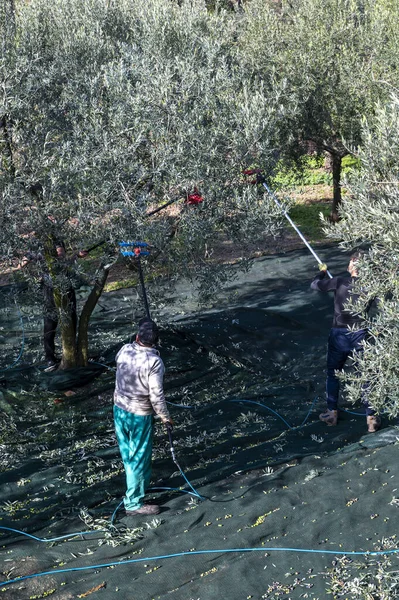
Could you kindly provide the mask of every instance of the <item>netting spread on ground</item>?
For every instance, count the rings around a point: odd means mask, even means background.
[[[330,584],[333,557],[326,554],[269,551],[269,547],[343,551],[384,549],[395,531],[398,468],[395,424],[386,422],[380,433],[367,436],[364,417],[343,411],[337,428],[326,428],[316,417],[324,405],[325,348],[331,319],[332,298],[309,290],[313,261],[304,252],[294,252],[281,256],[255,260],[252,269],[229,286],[210,309],[194,312],[193,299],[182,284],[169,306],[153,314],[163,327],[161,352],[167,368],[165,388],[175,426],[174,443],[177,458],[193,487],[207,499],[166,491],[156,494],[164,509],[156,519],[126,518],[122,509],[110,520],[124,493],[124,475],[113,430],[112,415],[113,372],[103,366],[111,365],[117,349],[129,337],[132,318],[132,296],[129,289],[104,296],[95,317],[92,344],[99,353],[85,376],[43,372],[37,363],[40,352],[40,314],[29,309],[30,320],[25,330],[25,353],[15,368],[2,372],[0,462],[0,525],[48,539],[70,533],[99,529],[97,533],[50,543],[25,538],[13,532],[0,530],[2,580],[51,570],[50,574],[4,587],[4,598],[77,598],[96,593],[128,600],[149,600],[153,598],[200,599],[325,598]],[[189,489],[172,460],[165,431],[159,425],[155,438],[153,486]],[[345,270],[346,258],[325,247],[323,255],[334,273]],[[234,551],[150,560],[150,557],[224,548]],[[54,571],[146,558],[142,562],[60,573]],[[4,295],[6,328],[11,312],[11,297]],[[9,347],[10,364],[18,352]],[[21,312],[28,311],[19,292]],[[351,412],[363,413],[362,407],[349,407]],[[12,326],[16,343],[18,318]],[[73,395],[64,395],[72,387]]]

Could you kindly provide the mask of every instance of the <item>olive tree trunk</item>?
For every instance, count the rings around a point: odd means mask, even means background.
[[[87,299],[83,308],[79,319],[77,341],[76,351],[77,355],[77,362],[78,366],[86,366],[88,362],[88,333],[89,321],[93,311],[103,291],[109,272],[109,266],[102,268],[102,271],[96,280],[94,285]]]
[[[331,220],[336,223],[339,219],[338,210],[342,200],[341,185],[341,178],[342,156],[333,152],[332,157],[332,165],[333,187],[333,199],[331,215]]]
[[[62,349],[62,357],[59,369],[63,370],[73,368],[79,366],[87,366],[88,362],[88,331],[90,318],[97,303],[103,291],[109,272],[110,266],[103,268],[94,285],[82,309],[79,320],[76,315],[76,307],[71,299],[71,293],[62,293],[58,290],[54,288],[54,298],[60,319],[60,329]]]

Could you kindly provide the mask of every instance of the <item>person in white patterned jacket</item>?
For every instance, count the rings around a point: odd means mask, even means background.
[[[151,478],[151,463],[154,414],[158,415],[164,424],[173,425],[166,404],[163,388],[164,364],[155,346],[159,337],[159,330],[154,321],[146,318],[140,321],[136,341],[123,346],[116,356],[117,371],[114,398],[114,418],[116,435],[125,471],[127,489],[124,499],[126,515],[154,515],[160,512],[159,505],[144,503],[144,497]]]

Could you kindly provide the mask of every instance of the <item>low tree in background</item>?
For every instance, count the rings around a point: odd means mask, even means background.
[[[0,111],[1,189],[2,194],[0,244],[2,257],[22,260],[31,253],[43,256],[20,271],[29,279],[39,279],[45,272],[51,276],[62,339],[62,368],[88,364],[88,322],[104,287],[110,267],[118,254],[117,243],[122,240],[146,240],[156,249],[153,267],[170,279],[189,276],[204,293],[212,293],[213,287],[229,275],[207,258],[217,233],[234,240],[251,239],[261,232],[276,233],[279,219],[275,208],[262,199],[241,179],[241,170],[253,162],[268,164],[279,135],[279,123],[284,121],[283,91],[277,86],[266,90],[262,82],[243,69],[235,50],[238,22],[234,13],[219,11],[209,13],[201,0],[177,3],[166,0],[110,1],[104,0],[34,0],[15,4],[10,0],[2,9],[3,42],[0,69],[2,91]],[[64,243],[68,257],[99,242],[95,270],[86,274],[92,286],[76,325],[71,305],[70,290],[78,287],[81,269],[77,261],[56,258],[56,243]],[[149,218],[148,211],[178,197],[178,222],[163,210]],[[195,206],[183,203],[197,188],[205,201]]]
[[[341,160],[362,142],[362,117],[373,115],[376,101],[388,98],[389,85],[396,82],[399,57],[397,44],[399,15],[399,4],[383,0],[301,0],[272,5],[261,0],[252,0],[246,7],[241,40],[244,59],[248,69],[264,79],[268,88],[278,84],[284,86],[285,96],[297,109],[287,118],[284,145],[280,150],[282,158],[295,159],[308,150],[309,143],[320,153],[328,152],[332,159],[333,190],[332,219],[336,221],[341,200]]]
[[[351,309],[362,313],[370,300],[376,298],[378,302],[378,311],[374,318],[368,317],[367,322],[371,338],[365,342],[364,355],[358,357],[355,374],[343,376],[349,399],[356,402],[366,389],[370,404],[379,412],[385,412],[390,416],[397,416],[399,412],[399,205],[399,96],[393,95],[389,103],[378,106],[373,121],[363,122],[363,144],[358,153],[361,163],[361,172],[352,175],[345,183],[348,192],[340,209],[341,222],[328,230],[330,237],[341,241],[341,245],[348,249],[360,244],[366,244],[369,249],[360,263],[358,289],[360,299]]]

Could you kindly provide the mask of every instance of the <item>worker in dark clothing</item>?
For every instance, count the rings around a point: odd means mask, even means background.
[[[352,255],[348,266],[349,276],[326,278],[327,265],[319,265],[320,271],[311,284],[312,289],[324,292],[334,292],[334,313],[333,322],[328,341],[326,394],[327,398],[327,410],[318,417],[329,426],[336,426],[338,418],[339,379],[336,371],[342,371],[346,360],[355,354],[363,351],[363,341],[367,335],[367,329],[362,326],[364,319],[361,315],[351,313],[345,307],[351,299],[354,303],[358,298],[357,294],[352,293],[353,284],[358,275],[357,263],[361,256],[361,252],[357,252]],[[378,430],[380,426],[380,419],[369,406],[366,399],[364,399],[368,429],[370,433]],[[361,326],[357,330],[352,330],[353,326]],[[366,314],[370,308],[371,302],[365,310]]]

